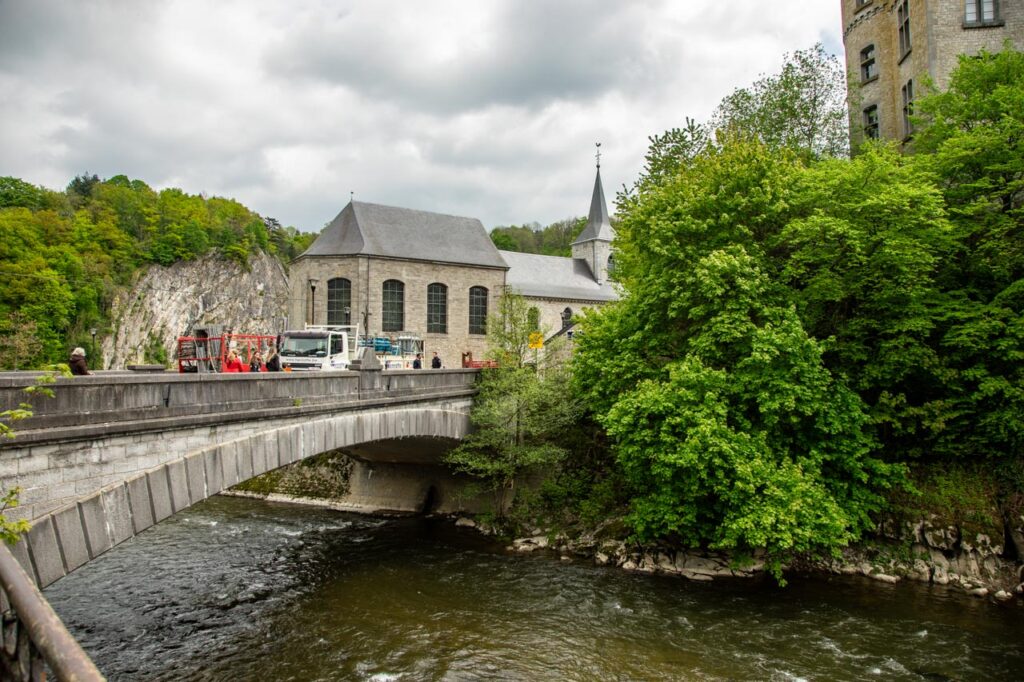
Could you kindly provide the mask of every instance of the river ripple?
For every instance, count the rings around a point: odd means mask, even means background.
[[[786,589],[764,581],[687,582],[535,556],[510,556],[486,538],[443,522],[418,518],[382,519],[239,498],[215,497],[154,527],[48,588],[45,596],[111,680],[864,680],[1024,680],[1024,607],[998,606],[944,589],[910,584],[888,585],[851,578],[794,578]]]

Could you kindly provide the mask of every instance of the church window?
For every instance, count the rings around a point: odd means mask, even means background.
[[[427,332],[432,333],[447,334],[447,286],[440,283],[433,283],[427,286]]]
[[[538,331],[540,328],[540,310],[535,306],[531,306],[528,311],[528,326],[530,331]]]
[[[469,289],[469,334],[486,334],[486,325],[488,301],[488,291],[485,287],[475,286]]]
[[[351,303],[351,281],[345,278],[334,278],[327,281],[327,325],[351,325],[350,319]]]
[[[607,274],[610,279],[614,279],[614,277],[616,266],[615,260],[613,255],[609,255],[607,263]]]
[[[571,308],[566,307],[561,314],[562,326],[563,329],[568,327],[571,325],[572,321],[573,312]]]
[[[383,282],[382,323],[381,330],[385,332],[404,330],[404,283],[397,280],[387,280]]]

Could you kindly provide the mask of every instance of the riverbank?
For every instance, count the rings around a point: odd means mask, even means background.
[[[894,584],[905,580],[944,586],[999,603],[1018,602],[1024,604],[1024,564],[1002,558],[1003,547],[983,533],[967,538],[959,527],[941,527],[929,521],[882,524],[879,534],[870,540],[845,549],[840,558],[825,560],[803,560],[786,567],[787,572],[864,576],[884,584]],[[631,572],[662,575],[703,582],[726,578],[750,578],[765,575],[764,562],[758,558],[742,566],[736,566],[728,555],[718,552],[685,550],[664,546],[639,546],[622,539],[622,523],[606,522],[592,532],[572,536],[549,529],[535,528],[528,534],[511,540],[506,549],[519,554],[548,553],[565,561],[586,561]],[[311,497],[269,492],[227,491],[226,495],[323,508],[346,512],[383,515],[379,509],[366,507],[336,499]],[[458,527],[472,528],[488,536],[502,536],[502,531],[478,517],[456,514],[442,514]]]

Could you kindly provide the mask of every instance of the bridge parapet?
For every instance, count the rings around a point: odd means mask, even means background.
[[[461,395],[472,392],[478,369],[384,371],[372,388],[360,387],[359,373],[347,371],[220,374],[191,374],[97,375],[56,379],[53,398],[38,399],[33,407],[35,416],[19,422],[17,441],[0,442],[0,449],[78,438],[94,438],[124,431],[132,432],[173,428],[178,424],[192,424],[198,421],[217,422],[244,421],[257,417],[270,418],[283,414],[293,417],[298,409],[311,415],[343,405],[418,396]],[[32,374],[20,373],[14,376],[0,375],[0,409],[15,408],[25,397],[21,390],[32,381]]]

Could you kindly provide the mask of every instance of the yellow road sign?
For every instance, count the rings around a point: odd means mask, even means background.
[[[528,341],[529,343],[529,348],[534,349],[542,349],[544,344],[543,343],[543,336],[541,332],[530,332]]]

